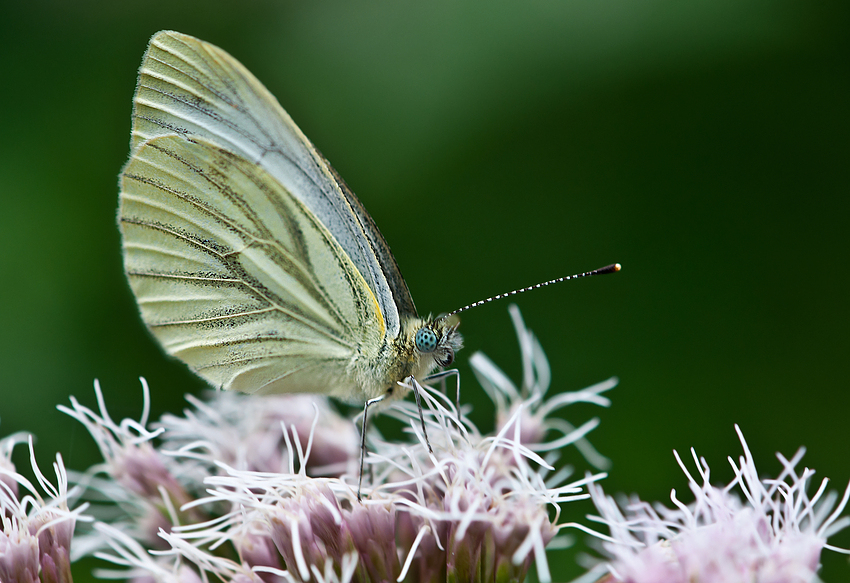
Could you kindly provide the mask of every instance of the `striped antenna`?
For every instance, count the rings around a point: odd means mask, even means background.
[[[618,262],[595,270],[558,278],[527,287],[496,295],[473,303],[448,313],[439,319],[444,319],[457,314],[493,301],[498,300],[521,293],[569,280],[598,275],[613,273],[620,271],[621,266]]]

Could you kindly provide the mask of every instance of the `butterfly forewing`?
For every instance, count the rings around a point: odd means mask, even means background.
[[[373,294],[346,253],[315,215],[262,167],[202,138],[173,135],[154,138],[139,145],[122,173],[120,218],[124,237],[125,267],[146,324],[166,349],[214,385],[249,392],[313,391],[350,396],[356,388],[347,368],[358,353],[377,351],[383,341],[382,316]]]
[[[379,305],[388,338],[396,338],[400,329],[400,315],[415,315],[412,300],[386,243],[362,206],[265,87],[242,65],[221,49],[192,37],[164,30],[152,39],[142,65],[134,105],[133,152],[158,136],[176,135],[187,139],[200,138],[260,167],[326,227],[368,286]],[[269,219],[268,228],[283,240],[286,236],[278,219]]]

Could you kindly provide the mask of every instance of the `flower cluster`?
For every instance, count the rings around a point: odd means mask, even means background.
[[[608,526],[610,537],[595,533],[604,540],[603,547],[612,560],[591,571],[592,576],[607,572],[606,582],[641,583],[809,583],[815,581],[821,552],[825,549],[848,553],[827,544],[827,537],[850,524],[850,517],[839,518],[850,497],[850,484],[839,501],[836,493],[826,491],[828,480],[824,479],[811,498],[807,492],[814,471],[808,468],[798,471],[797,467],[804,453],[802,448],[790,460],[776,454],[784,469],[776,479],[760,478],[750,451],[740,429],[735,426],[745,454],[736,461],[728,458],[736,477],[725,487],[711,486],[708,463],[690,450],[699,475],[693,476],[676,452],[676,459],[686,476],[695,501],[686,505],[678,499],[674,489],[670,495],[674,508],[645,503],[634,497],[618,504],[596,484],[590,484],[592,498],[601,516],[589,517]]]
[[[58,454],[53,466],[58,484],[54,485],[43,475],[36,463],[31,436],[15,434],[0,440],[0,516],[2,520],[2,530],[0,534],[0,581],[20,583],[66,583],[72,581],[70,551],[75,522],[86,517],[80,517],[85,505],[73,510],[68,509],[68,481],[62,459]],[[11,458],[14,447],[28,441],[32,469],[38,483],[38,488],[16,470]]]
[[[569,469],[555,470],[560,448],[572,443],[597,467],[608,462],[591,447],[584,436],[599,423],[594,419],[577,428],[550,415],[554,410],[574,402],[610,403],[600,393],[613,387],[615,380],[545,401],[550,379],[548,365],[539,343],[512,310],[523,356],[524,378],[519,389],[484,355],[473,356],[473,369],[497,405],[497,431],[484,435],[445,395],[426,387],[422,393],[426,437],[422,432],[419,409],[411,402],[394,402],[382,412],[403,422],[408,439],[386,441],[370,423],[362,501],[357,497],[359,441],[355,424],[336,413],[325,399],[313,396],[249,396],[217,392],[205,400],[190,398],[193,408],[150,425],[147,419],[147,386],[143,383],[146,405],[140,421],[110,419],[99,386],[97,413],[72,399],[72,406],[61,409],[85,424],[101,450],[105,462],[76,478],[86,489],[97,522],[81,538],[81,548],[121,567],[102,574],[156,581],[208,580],[272,582],[471,581],[522,581],[534,563],[540,580],[551,580],[544,548],[558,535],[562,503],[589,497],[585,489],[599,474],[568,483]]]
[[[745,455],[730,461],[736,477],[724,488],[711,485],[708,464],[692,451],[696,474],[676,455],[696,501],[686,505],[672,491],[672,508],[631,498],[616,502],[597,485],[603,473],[568,482],[572,470],[559,457],[572,444],[591,466],[604,470],[610,463],[586,441],[598,418],[575,426],[552,413],[575,402],[610,405],[603,393],[616,385],[614,378],[582,390],[547,396],[551,375],[543,349],[512,306],[523,365],[522,382],[516,385],[482,353],[471,356],[473,372],[496,406],[495,432],[483,433],[469,419],[470,407],[458,408],[444,393],[422,386],[423,419],[413,402],[393,401],[382,413],[401,422],[406,435],[400,439],[384,439],[372,422],[366,434],[366,475],[359,476],[359,433],[354,422],[339,414],[323,397],[298,395],[256,396],[216,392],[203,399],[188,397],[191,408],[150,423],[148,386],[141,380],[145,399],[141,419],[112,420],[99,385],[95,382],[96,411],[72,398],[70,407],[59,407],[89,429],[104,459],[84,473],[67,472],[57,454],[54,486],[36,466],[31,437],[17,434],[0,440],[0,583],[71,583],[71,559],[92,554],[109,565],[95,574],[142,583],[331,583],[476,581],[483,583],[524,582],[534,566],[538,581],[551,581],[545,549],[570,544],[564,530],[571,527],[596,535],[604,559],[588,558],[582,583],[815,583],[822,550],[846,552],[826,544],[829,536],[850,524],[850,517],[841,517],[850,497],[850,485],[840,499],[824,482],[810,495],[811,469],[798,469],[803,450],[790,459],[778,456],[784,470],[776,479],[760,478],[742,433],[738,431]],[[591,497],[600,514],[589,519],[607,526],[609,535],[561,519],[565,502]],[[37,487],[14,469],[12,449],[28,440]]]

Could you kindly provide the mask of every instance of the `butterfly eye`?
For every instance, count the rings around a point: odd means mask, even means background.
[[[436,349],[438,341],[436,333],[432,330],[428,328],[421,328],[416,332],[415,339],[415,344],[418,350],[423,353],[431,353]]]
[[[440,367],[444,367],[448,366],[452,364],[454,360],[454,351],[449,348],[444,357],[435,359],[436,364]]]

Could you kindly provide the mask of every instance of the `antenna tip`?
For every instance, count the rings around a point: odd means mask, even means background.
[[[613,273],[617,272],[621,270],[621,264],[615,263],[616,264],[611,264],[588,273],[588,275],[599,275]]]

